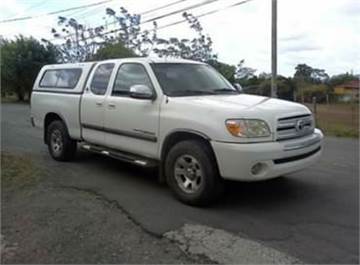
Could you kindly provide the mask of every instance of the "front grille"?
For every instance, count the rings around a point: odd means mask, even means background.
[[[277,138],[276,136],[277,141],[278,141],[297,138],[305,136],[313,133],[314,131],[314,122],[313,118],[311,114],[307,114],[303,115],[300,115],[287,117],[278,119],[277,124]]]

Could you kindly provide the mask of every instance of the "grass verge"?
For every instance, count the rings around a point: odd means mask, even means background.
[[[345,126],[342,124],[332,123],[334,124],[323,123],[320,122],[316,125],[327,135],[339,137],[359,138],[359,130],[353,127],[349,126]]]
[[[20,189],[37,184],[40,179],[40,172],[38,168],[34,164],[32,159],[30,155],[16,155],[5,152],[1,152],[1,179],[2,187],[7,190]]]
[[[316,117],[316,126],[323,130],[324,134],[333,136],[342,137],[346,137],[359,138],[359,104],[317,104]],[[304,104],[308,106],[314,113],[314,106],[311,104]]]

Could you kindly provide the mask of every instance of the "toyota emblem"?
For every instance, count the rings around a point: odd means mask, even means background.
[[[296,129],[296,131],[301,132],[305,127],[305,121],[303,120],[298,120],[295,127]]]

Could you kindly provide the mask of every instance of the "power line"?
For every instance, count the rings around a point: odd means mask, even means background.
[[[198,18],[213,14],[224,10],[238,6],[249,2],[253,1],[255,0],[243,0],[233,4],[217,9],[215,9],[201,14],[193,17]],[[164,29],[165,28],[183,23],[188,21],[185,19],[179,21],[167,24],[157,28],[158,29],[154,29],[143,31],[140,33],[150,32],[156,30]],[[116,29],[104,33],[101,35],[106,35],[111,34],[122,30],[124,29]],[[82,40],[87,40],[91,38],[92,37],[87,37]]]
[[[1,19],[0,23],[7,23],[11,22],[27,20],[45,16],[49,16],[57,14],[62,13],[69,11],[81,9],[91,7],[100,5],[106,3],[114,1],[115,0],[106,0],[104,1],[103,1],[91,4],[74,7],[60,10],[54,11],[47,13],[37,15],[33,16],[29,16],[23,17],[13,18],[2,20]]]
[[[24,12],[29,11],[32,9],[37,8],[43,5],[47,2],[47,0],[43,0],[43,1],[36,3],[28,8],[24,10]]]
[[[90,9],[80,10],[78,10],[67,15],[67,17],[73,17],[77,19],[78,20],[85,17],[89,17],[94,15],[98,13],[97,12],[95,13],[94,12],[104,8],[106,7],[102,6],[106,4],[107,3],[103,3],[102,5],[97,6]],[[92,14],[93,12],[94,14]]]
[[[139,14],[143,15],[154,12],[155,11],[157,11],[163,9],[167,7],[169,7],[173,5],[175,5],[179,3],[187,1],[188,0],[180,0],[167,4],[164,5],[156,8],[145,11]]]
[[[193,17],[198,18],[199,18],[216,13],[227,9],[241,5],[251,1],[254,1],[252,0],[245,0],[238,2],[228,6],[223,7],[223,8],[212,10],[196,16]],[[165,28],[183,23],[187,21],[185,18],[184,20],[182,20],[164,25],[157,28],[156,30],[159,30]],[[156,29],[151,29],[153,30],[149,30],[149,31],[153,31]]]
[[[38,7],[42,5],[47,2],[47,0],[43,0],[43,1],[40,2],[42,3],[36,3],[33,5],[27,8],[21,12],[17,12],[15,15],[15,17],[22,14],[23,13],[24,13],[31,10],[32,9],[36,7]],[[4,18],[6,19],[12,19],[9,17]]]
[[[158,19],[161,19],[170,16],[193,9],[209,4],[220,0],[206,0],[199,3],[177,10],[149,19],[146,20],[139,23],[139,25],[154,21]],[[165,8],[165,6],[161,6],[163,7],[160,7],[156,10],[155,9],[142,12],[140,15],[145,15],[143,14],[148,13],[159,10]],[[107,25],[117,24],[117,21],[109,23]],[[180,1],[176,1],[174,4],[179,2]],[[101,26],[96,26],[98,27],[103,26],[105,25],[99,25]],[[180,0],[183,1],[187,1],[185,0]],[[170,4],[166,5],[169,6],[169,5]]]
[[[173,2],[172,2],[155,8],[141,12],[139,15],[146,15],[160,10],[165,8],[184,2],[189,0],[178,0]],[[89,16],[85,14],[88,14],[93,12],[96,10],[98,10],[103,7],[100,6],[95,9],[88,11],[87,11],[84,13],[78,14],[74,17],[78,20],[86,16],[87,17]],[[116,24],[118,22],[111,22],[106,25]],[[74,14],[70,14],[69,17],[73,15]],[[76,17],[80,15],[82,16],[80,17]],[[91,16],[95,14],[90,15]],[[84,11],[79,11],[82,12]]]
[[[140,25],[154,21],[183,12],[203,6],[214,2],[218,1],[220,0],[206,0],[199,3],[182,8],[165,14],[152,18],[146,20],[139,23],[139,25]],[[105,34],[115,33],[124,29],[114,29],[116,30],[112,30]],[[63,38],[70,37],[76,35],[74,34],[69,34],[67,35],[60,38]],[[113,22],[106,24],[108,25],[116,24],[119,22],[115,21]],[[94,27],[96,28],[107,25],[100,25],[96,27]],[[94,28],[93,28],[91,28],[86,31],[93,30]],[[164,7],[159,7],[159,9],[162,9]],[[57,38],[56,39],[52,39],[52,40],[56,40]],[[143,11],[142,15],[144,13]],[[149,11],[144,11],[147,12]]]
[[[158,16],[154,18],[149,19],[142,22],[139,24],[144,24],[150,22],[160,19],[170,16],[193,9],[209,4],[220,0],[206,0],[202,2],[194,5],[177,10],[171,12],[163,15]]]

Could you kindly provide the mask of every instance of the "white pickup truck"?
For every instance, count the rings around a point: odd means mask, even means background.
[[[66,161],[73,158],[77,149],[77,143],[81,143],[81,148],[142,166],[159,166],[160,178],[165,180],[179,199],[187,204],[202,205],[210,202],[220,194],[223,189],[223,179],[246,181],[257,181],[278,177],[308,167],[320,158],[323,133],[314,127],[314,119],[308,108],[300,104],[272,98],[242,94],[230,84],[227,80],[207,64],[185,60],[154,59],[146,58],[127,58],[85,63],[50,65],[44,66],[39,73],[34,85],[31,100],[31,123],[43,129],[45,142],[52,157],[60,161]]]

